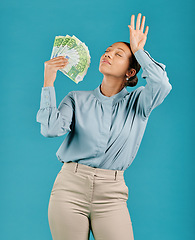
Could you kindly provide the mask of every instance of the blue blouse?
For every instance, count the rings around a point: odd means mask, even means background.
[[[37,113],[35,120],[41,124],[41,134],[46,137],[56,137],[64,135],[68,133],[58,150],[57,149],[56,155],[59,161],[64,162],[72,161],[94,167],[116,170],[125,170],[130,166],[136,155],[142,139],[147,124],[148,118],[152,110],[161,104],[172,88],[166,73],[164,64],[155,61],[146,50],[139,49],[134,54],[143,71],[141,77],[147,80],[147,84],[129,92],[125,87],[118,93],[110,97],[103,95],[100,90],[100,85],[93,90],[87,91],[70,91],[63,99],[57,109],[55,91],[55,87],[42,87],[41,96],[40,108]]]

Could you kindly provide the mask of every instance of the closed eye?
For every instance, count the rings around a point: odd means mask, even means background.
[[[122,56],[121,55],[117,53],[117,56],[118,54],[121,58]],[[104,51],[107,52],[109,51]]]

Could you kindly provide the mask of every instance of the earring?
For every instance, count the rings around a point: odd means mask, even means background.
[[[127,80],[129,80],[128,76],[126,79]]]

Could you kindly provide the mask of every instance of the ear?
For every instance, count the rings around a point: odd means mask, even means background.
[[[126,72],[126,77],[131,78],[129,77],[134,77],[132,76],[136,75],[136,70],[133,68],[132,68]]]

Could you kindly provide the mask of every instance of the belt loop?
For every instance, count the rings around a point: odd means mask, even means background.
[[[117,170],[115,170],[115,179],[116,181],[117,171]]]
[[[76,173],[77,171],[78,165],[78,161],[76,164],[75,171]]]

